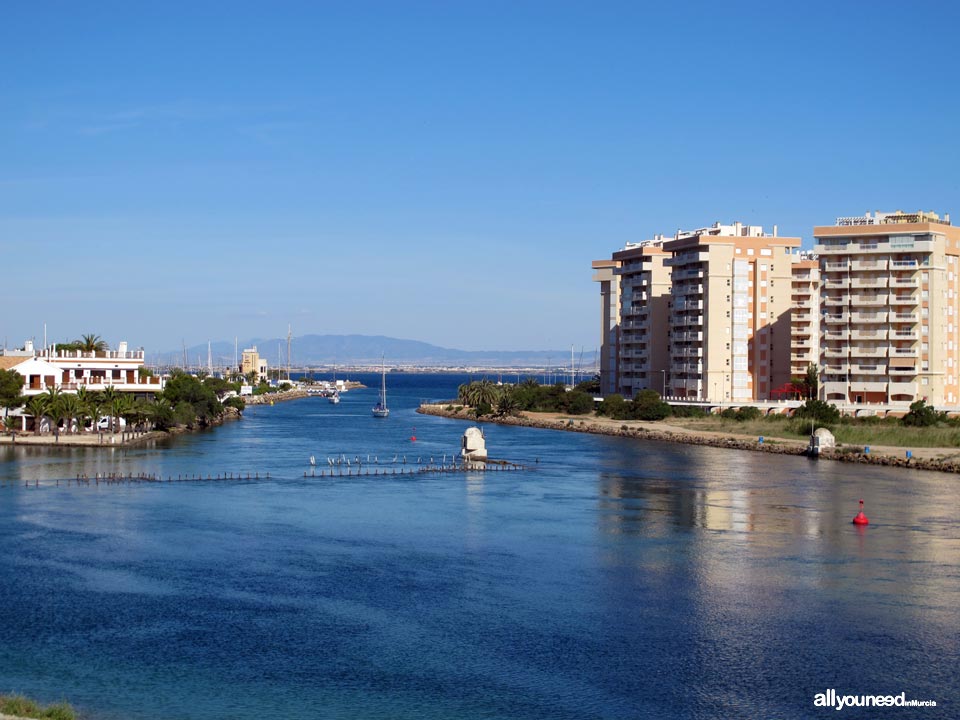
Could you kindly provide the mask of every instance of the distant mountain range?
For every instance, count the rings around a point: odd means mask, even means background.
[[[344,367],[370,366],[378,365],[383,355],[387,366],[460,367],[570,367],[570,350],[535,351],[470,351],[446,348],[419,341],[379,336],[351,335],[304,335],[291,340],[291,367],[304,367],[337,364]],[[287,365],[287,338],[256,338],[242,342],[239,346],[240,353],[246,348],[256,346],[260,355],[273,367]],[[232,365],[234,360],[234,346],[233,342],[217,341],[211,343],[210,350],[214,367]],[[148,353],[147,363],[161,365],[183,365],[185,352],[181,349],[157,354]],[[204,344],[186,348],[187,366],[207,366],[208,346]],[[595,351],[576,348],[573,359],[579,371],[592,369],[595,363]]]

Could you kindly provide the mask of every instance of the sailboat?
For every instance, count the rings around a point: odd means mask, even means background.
[[[336,383],[336,365],[334,365],[333,376],[333,391],[332,395],[328,396],[328,401],[332,404],[340,404],[340,395],[339,390]]]
[[[389,416],[389,410],[387,406],[385,376],[385,367],[382,356],[382,382],[379,399],[373,408],[372,411],[373,416],[379,418],[385,418]]]

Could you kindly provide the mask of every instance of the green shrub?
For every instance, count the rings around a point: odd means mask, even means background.
[[[946,420],[946,413],[936,411],[935,407],[927,405],[923,399],[916,401],[910,405],[910,411],[902,418],[902,423],[908,426],[925,427],[929,427]]]
[[[649,421],[659,421],[669,416],[671,409],[667,403],[663,402],[660,395],[656,391],[650,390],[643,390],[635,396],[631,404],[630,413],[632,418]]]
[[[834,424],[840,421],[840,411],[836,406],[816,399],[808,400],[796,410],[794,417],[811,420],[826,425]]]
[[[0,714],[10,715],[27,718],[35,718],[39,720],[76,720],[76,713],[69,704],[62,702],[43,707],[31,699],[19,695],[9,696],[0,695]]]

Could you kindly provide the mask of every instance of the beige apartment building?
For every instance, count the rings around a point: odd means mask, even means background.
[[[617,264],[616,273],[620,283],[620,324],[618,366],[619,376],[619,393],[631,399],[640,390],[651,389],[663,394],[665,389],[669,389],[670,351],[668,335],[671,282],[670,269],[666,263],[670,256],[664,248],[663,236],[647,241],[627,245],[624,249],[613,254],[613,262]]]
[[[819,366],[820,340],[820,277],[819,262],[815,256],[800,253],[793,255],[791,303],[791,345],[790,366],[791,376],[800,377],[805,376],[810,365]]]
[[[244,349],[242,353],[240,371],[244,376],[251,372],[256,372],[258,380],[266,379],[267,375],[267,361],[259,355],[257,347],[255,346],[251,348]]]
[[[666,395],[715,402],[744,402],[778,399],[773,392],[789,383],[791,364],[791,310],[793,299],[793,250],[800,247],[800,238],[778,237],[775,225],[772,234],[764,234],[762,227],[741,224],[723,225],[716,223],[712,227],[678,233],[674,239],[663,244],[663,249],[672,255],[665,263],[671,271],[670,360]]]
[[[600,283],[601,315],[600,378],[600,395],[608,395],[619,392],[618,385],[618,362],[620,315],[620,287],[617,272],[620,263],[611,259],[592,261],[592,267],[594,271],[593,281]]]
[[[821,342],[821,398],[829,402],[850,403],[907,404],[921,398],[934,405],[956,406],[960,401],[958,381],[960,302],[958,275],[960,271],[960,229],[950,226],[949,214],[941,220],[937,214],[898,212],[838,218],[835,225],[814,228],[822,276],[823,328]]]

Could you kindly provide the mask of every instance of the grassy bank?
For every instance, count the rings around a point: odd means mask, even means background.
[[[0,695],[0,714],[16,716],[22,718],[33,718],[41,720],[77,720],[77,714],[71,706],[64,702],[43,706],[32,700],[20,695]]]
[[[950,427],[911,427],[898,424],[881,422],[873,424],[861,422],[852,423],[842,422],[828,426],[839,444],[893,446],[906,448],[921,447],[935,447],[939,448],[960,447],[960,428]],[[753,420],[739,421],[714,416],[705,418],[670,418],[668,422],[672,425],[692,430],[758,437],[764,436],[806,440],[810,433],[810,422],[778,416],[763,417]]]

